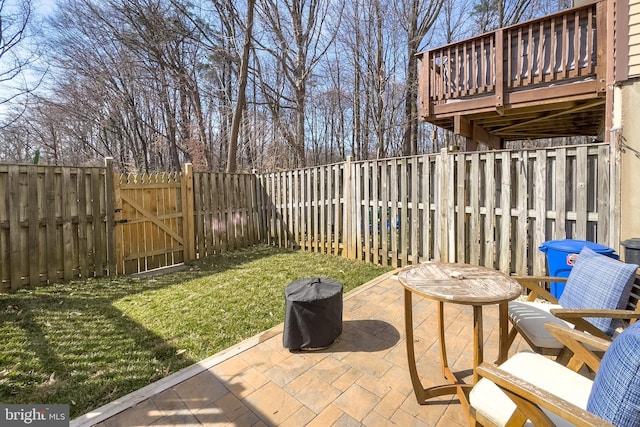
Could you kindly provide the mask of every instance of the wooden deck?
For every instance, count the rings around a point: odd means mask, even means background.
[[[150,425],[293,426],[460,426],[468,425],[458,399],[445,397],[426,405],[419,405],[413,393],[408,369],[404,336],[403,289],[392,273],[377,278],[344,296],[343,333],[331,347],[323,351],[294,353],[282,347],[282,324],[223,352],[72,421],[71,426],[146,426]],[[414,297],[415,346],[418,356],[417,365],[424,384],[435,385],[443,382],[436,340],[436,301]],[[472,307],[447,303],[445,314],[448,354],[452,369],[468,380],[471,376],[473,336]],[[497,307],[487,306],[484,313],[485,360],[493,360],[497,354]],[[518,339],[511,352],[527,346]]]
[[[607,58],[606,2],[600,1],[567,10],[535,20],[505,28],[470,39],[421,53],[420,69],[419,112],[421,119],[470,139],[474,143],[482,143],[494,148],[502,148],[503,141],[537,138],[599,134],[604,120]]]

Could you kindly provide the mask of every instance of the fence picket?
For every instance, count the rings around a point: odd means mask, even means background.
[[[86,173],[83,169],[79,169],[76,176],[78,192],[78,203],[77,207],[78,215],[78,223],[77,230],[78,234],[79,270],[78,272],[80,277],[88,277],[89,271],[86,254],[88,253],[87,228],[89,225],[87,219],[87,200],[86,177]],[[112,237],[111,239],[114,243],[111,249],[111,258],[113,258],[111,265],[110,272],[115,272],[116,259],[115,250],[115,243],[112,230]],[[104,177],[107,184],[110,180],[113,184],[113,176],[109,177]],[[111,203],[111,211],[115,213],[115,207]],[[113,215],[108,223],[113,225]],[[114,188],[112,183],[111,188]],[[110,193],[113,195],[113,191]]]
[[[371,161],[371,174],[368,181],[371,189],[369,202],[370,210],[370,226],[372,234],[372,239],[370,243],[372,254],[372,261],[375,265],[381,262],[380,243],[380,218],[379,213],[380,206],[379,202],[380,198],[380,178],[381,174],[380,163],[379,161]]]
[[[547,158],[545,150],[537,150],[536,155],[536,165],[534,173],[534,200],[535,220],[533,238],[533,249],[538,248],[546,239],[546,217],[547,207],[546,209],[547,195]],[[541,257],[535,257],[533,261],[533,271],[534,275],[545,275],[545,260]]]
[[[422,220],[420,229],[422,236],[422,259],[419,255],[415,255],[414,262],[418,262],[431,259],[433,254],[432,249],[432,229],[433,223],[431,219],[431,200],[433,193],[431,186],[431,160],[432,156],[424,155],[422,158],[422,170],[421,174],[422,180],[422,191],[420,192],[422,211]],[[415,239],[418,239],[417,234]]]
[[[480,254],[481,228],[480,207],[481,193],[480,187],[484,182],[483,178],[480,173],[480,153],[471,153],[470,170],[468,178],[470,213],[468,222],[469,232],[468,245],[469,243],[469,263],[476,265],[480,265]]]
[[[19,209],[9,216],[9,246],[11,277],[11,290],[19,289],[22,285],[22,280],[23,266],[21,256],[20,215],[22,211],[20,203],[20,192],[19,171],[18,166],[9,166],[8,174],[9,178],[8,182],[9,186],[9,206]]]
[[[578,235],[587,236],[588,195],[588,179],[587,174],[589,165],[587,157],[587,147],[582,146],[577,148],[576,169],[576,186],[575,190],[576,198],[576,204],[575,209],[576,215],[576,228],[575,233]]]
[[[313,233],[312,228],[313,224],[312,215],[312,204],[314,199],[312,195],[312,177],[313,169],[307,169],[304,171],[305,175],[305,197],[303,198],[304,202],[306,227],[305,228],[305,243],[307,251],[313,251],[312,241],[313,237]]]
[[[466,239],[467,235],[466,230],[467,217],[466,206],[466,197],[469,186],[469,182],[467,174],[467,162],[464,154],[451,154],[450,157],[454,159],[455,170],[453,179],[455,183],[455,203],[456,207],[455,216],[450,219],[455,222],[455,259],[463,263],[468,261],[468,256],[467,252],[470,247],[469,243]]]
[[[43,204],[39,197],[38,184],[38,176],[36,168],[29,168],[27,172],[28,176],[28,251],[29,261],[28,265],[29,283],[35,285],[40,284],[40,247],[39,240],[40,234],[39,232],[40,214]]]
[[[555,228],[554,232],[553,239],[561,239],[567,235],[566,224],[566,216],[567,211],[566,204],[566,187],[562,181],[562,185],[554,186],[555,194],[555,219],[554,224]],[[553,177],[555,182],[566,175],[567,167],[567,150],[564,148],[560,148],[555,153],[555,176]]]
[[[358,172],[353,174],[353,186],[354,190],[352,206],[352,229],[354,230],[353,241],[353,248],[352,259],[364,259],[363,237],[364,235],[364,220],[365,216],[362,211],[366,209],[364,202],[364,197],[361,185],[362,185],[363,165],[358,163],[359,164],[354,164],[352,168]]]
[[[410,197],[411,205],[407,203],[411,218],[409,234],[410,246],[411,263],[419,263],[419,223],[420,213],[419,188],[420,184],[418,171],[420,158],[418,157],[414,157],[410,159],[411,177],[410,181],[411,185],[411,193]]]
[[[389,265],[388,229],[387,225],[390,221],[388,216],[389,198],[389,168],[391,167],[386,164],[389,162],[382,162],[381,167],[381,173],[382,179],[381,183],[380,210],[380,225],[379,223],[380,232],[382,255],[381,254],[382,265],[385,266]]]
[[[515,256],[515,272],[520,275],[526,275],[527,257],[529,247],[528,230],[528,187],[530,175],[529,174],[529,157],[528,152],[524,151],[519,153],[519,157],[516,164],[517,171],[514,176],[516,183],[514,187],[516,190],[516,196],[514,199],[516,202],[517,222],[515,244],[511,246]]]
[[[45,247],[47,252],[46,256],[47,262],[47,280],[52,282],[58,280],[57,271],[57,267],[59,264],[59,255],[61,251],[57,250],[56,235],[56,220],[55,209],[57,192],[55,186],[55,174],[53,168],[45,168],[45,182],[46,204],[48,211],[46,217],[46,245]],[[96,253],[95,250],[92,264],[95,269],[98,264],[96,261]],[[91,214],[94,222],[96,217],[93,211],[93,204],[91,207]],[[96,247],[94,239],[92,247]],[[92,238],[96,231],[93,231]],[[94,189],[92,186],[92,194]]]
[[[346,182],[341,181],[341,169],[339,165],[333,165],[333,204],[332,208],[333,212],[333,227],[332,231],[333,241],[332,243],[333,255],[338,256],[340,253],[340,240],[341,238],[339,230],[342,224],[341,213],[344,211],[341,209],[342,205],[341,194],[342,188],[340,184],[346,185]],[[347,167],[344,164],[342,171]],[[344,180],[344,174],[342,176]]]
[[[512,249],[511,240],[512,220],[511,207],[512,185],[511,152],[505,150],[501,157],[501,189],[500,193],[501,203],[500,233],[499,248],[499,269],[506,274],[512,272]]]
[[[314,175],[310,179],[311,183],[310,192],[311,199],[309,202],[312,213],[312,217],[310,218],[312,225],[310,228],[310,250],[317,253],[320,249],[319,242],[319,217],[320,213],[319,194],[318,188],[319,184],[319,169],[314,167],[312,174]]]
[[[408,185],[408,158],[400,159],[400,170],[399,174],[400,182],[400,197],[398,203],[398,209],[399,211],[394,224],[392,224],[398,234],[396,239],[399,253],[399,260],[398,265],[408,265],[408,258],[409,244],[411,237],[408,233],[408,227],[410,219],[408,204],[409,204]]]
[[[480,255],[484,257],[484,266],[491,268],[496,268],[496,246],[497,242],[496,225],[496,213],[495,209],[496,199],[496,178],[495,174],[496,160],[496,156],[494,152],[487,152],[485,155],[484,186],[484,202],[485,206],[484,215],[484,225],[483,240],[481,244],[481,248],[484,252]]]
[[[455,165],[456,155],[448,155],[446,161],[447,179],[444,183],[446,196],[446,203],[443,203],[442,207],[445,218],[446,229],[442,238],[445,249],[445,255],[443,255],[442,261],[447,262],[455,262],[456,258],[455,240],[454,239],[456,227],[455,220],[456,205],[455,192]],[[464,204],[458,209],[464,212],[465,210]]]
[[[71,168],[64,168],[61,170],[62,184],[62,202],[61,206],[62,222],[62,250],[65,255],[63,258],[63,278],[65,281],[70,280],[73,276],[73,267],[78,264],[73,259],[77,257],[73,245],[73,234],[71,219],[71,209],[72,203],[76,201],[75,192],[75,186],[71,185]]]
[[[597,221],[598,225],[597,242],[606,245],[610,244],[610,222],[613,216],[608,212],[609,198],[605,197],[601,197],[601,195],[607,194],[611,184],[611,178],[609,175],[610,166],[609,151],[609,146],[601,146],[598,148],[597,163],[597,175],[595,179],[597,183],[596,201],[596,208],[598,213],[598,217]]]

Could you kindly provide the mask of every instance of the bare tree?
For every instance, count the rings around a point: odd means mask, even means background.
[[[442,7],[443,0],[409,0],[401,5],[401,13],[406,24],[405,28],[407,35],[407,62],[406,75],[405,116],[406,120],[403,145],[403,155],[417,155],[418,127],[417,105],[418,79],[418,62],[416,57],[422,40],[435,23]]]
[[[269,79],[265,73],[261,74],[261,86],[272,112],[275,121],[284,135],[285,139],[294,151],[296,164],[300,166],[306,166],[305,131],[305,111],[307,99],[307,87],[314,68],[323,57],[334,38],[338,29],[342,10],[335,12],[332,22],[328,22],[330,2],[326,0],[261,0],[259,11],[270,39],[259,41],[260,48],[271,56],[275,64],[275,69],[281,72],[286,86],[282,88],[276,86],[278,79]],[[294,121],[287,120],[289,115]]]
[[[472,36],[473,28],[469,25],[465,25],[472,11],[473,4],[468,2],[453,0],[443,0],[442,8],[436,26],[436,30],[433,35],[432,40],[439,44],[449,44],[462,39]]]
[[[414,54],[428,45],[450,43],[485,28],[508,24],[554,8],[549,0],[479,0],[464,2],[457,0],[267,0],[240,2],[225,0],[61,0],[44,39],[52,71],[46,95],[29,96],[29,110],[4,132],[0,132],[1,157],[27,160],[39,149],[44,161],[92,163],[107,155],[116,158],[116,166],[130,171],[177,170],[185,160],[200,169],[232,171],[253,168],[290,168],[335,161],[350,155],[357,159],[416,154],[432,148],[435,137],[417,125],[417,60]],[[25,38],[31,34],[31,0],[0,0],[1,36],[0,47],[0,104],[9,104],[6,87],[23,88],[22,94],[30,93],[24,73],[33,57],[23,55],[21,46],[36,46]],[[4,149],[29,136],[23,147]],[[12,111],[22,112],[13,101]]]
[[[548,6],[550,2],[545,0],[540,1],[532,0],[479,0],[474,4],[472,16],[475,23],[475,31],[482,33],[518,23],[531,18],[537,13],[540,8],[544,9]],[[559,5],[560,2],[553,2]]]
[[[0,0],[0,106],[6,107],[10,104],[19,104],[17,108],[13,108],[8,112],[11,117],[2,127],[17,119],[24,111],[26,107],[25,97],[38,87],[42,80],[44,73],[39,73],[31,67],[38,57],[38,53],[33,46],[28,44],[31,28],[34,24],[32,0],[11,1],[7,0]]]
[[[206,60],[200,32],[194,28],[200,24],[168,0],[139,0],[98,2],[94,0],[67,0],[52,19],[49,40],[50,61],[56,68],[50,97],[66,112],[68,121],[75,122],[76,118],[92,128],[91,139],[76,134],[75,145],[91,144],[96,155],[113,155],[122,168],[147,171],[160,169],[179,170],[182,162],[190,161],[200,168],[210,168],[213,162],[207,108],[212,108],[212,101],[202,93],[206,83],[201,74]]]

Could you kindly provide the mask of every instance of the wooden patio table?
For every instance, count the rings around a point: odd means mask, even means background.
[[[497,270],[475,265],[432,262],[426,262],[421,264],[408,266],[398,274],[398,278],[404,289],[406,344],[409,369],[412,383],[417,400],[421,404],[426,404],[429,399],[442,395],[457,394],[468,417],[469,414],[468,392],[478,379],[476,368],[483,360],[482,306],[492,304],[499,304],[499,353],[496,363],[501,363],[507,358],[508,348],[508,302],[518,297],[521,293],[521,287],[517,281]],[[447,384],[424,389],[417,372],[414,344],[413,326],[412,293],[438,301],[438,328],[441,363],[444,377],[448,380]],[[474,339],[473,384],[467,384],[457,378],[448,365],[445,340],[444,303],[453,303],[473,306]]]

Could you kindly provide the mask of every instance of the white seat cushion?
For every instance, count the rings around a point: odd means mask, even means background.
[[[541,355],[529,352],[522,352],[516,354],[500,366],[500,368],[524,380],[582,408],[586,408],[592,386],[592,381]],[[517,407],[493,382],[482,378],[474,387],[470,393],[470,404],[476,411],[501,427],[505,425]],[[545,411],[557,426],[570,426],[571,424],[552,413]]]
[[[562,308],[559,304],[519,301],[513,301],[509,303],[509,315],[513,322],[531,341],[535,346],[545,348],[562,348],[563,346],[544,326],[545,323],[550,322],[573,328],[573,325],[565,321],[554,316],[549,310],[556,308]]]

